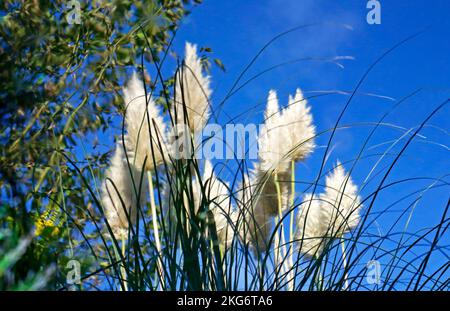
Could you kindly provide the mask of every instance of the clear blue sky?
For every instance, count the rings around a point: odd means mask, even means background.
[[[425,30],[422,34],[398,48],[375,67],[360,88],[360,93],[373,93],[398,100],[417,89],[422,88],[421,92],[401,105],[384,121],[391,126],[383,126],[371,141],[365,153],[369,157],[359,162],[352,175],[358,184],[362,183],[375,163],[392,142],[410,129],[419,125],[433,109],[450,96],[450,64],[448,57],[450,50],[450,0],[381,1],[381,25],[369,25],[366,21],[366,1],[301,0],[245,1],[229,0],[225,1],[206,1],[195,9],[182,25],[175,41],[175,49],[182,55],[184,42],[188,41],[213,48],[214,57],[220,57],[228,71],[224,73],[214,67],[213,72],[214,104],[219,104],[239,74],[261,47],[274,37],[286,30],[300,25],[319,22],[325,24],[293,32],[274,42],[260,57],[245,76],[242,82],[263,70],[284,62],[306,57],[352,56],[355,60],[343,60],[344,69],[329,63],[313,61],[300,62],[275,69],[249,84],[226,102],[219,121],[223,123],[245,110],[259,104],[251,113],[246,113],[238,122],[261,122],[269,88],[277,89],[281,105],[286,104],[288,95],[294,93],[298,86],[310,97],[314,91],[338,90],[351,91],[371,63],[385,51],[410,35]],[[406,178],[421,177],[441,178],[450,173],[449,130],[450,107],[447,106],[431,119],[421,133],[423,137],[415,139],[388,178],[387,183]],[[360,94],[355,97],[340,124],[353,124],[350,128],[338,131],[333,143],[333,149],[327,169],[338,159],[350,162],[357,154],[372,127],[367,122],[377,122],[382,115],[395,105],[397,101]],[[426,191],[415,209],[409,227],[411,232],[435,225],[439,220],[449,196],[448,186]],[[349,97],[345,95],[331,95],[309,100],[319,132],[333,127],[339,113]],[[420,181],[415,180],[384,191],[376,201],[375,210],[379,212],[403,196],[432,184],[432,180]],[[309,160],[297,167],[297,174],[301,180],[312,181],[316,176],[324,150],[319,148]],[[382,217],[373,229],[385,233],[395,218],[418,196],[414,196],[398,204]],[[379,177],[363,190],[363,196],[370,194],[378,183]],[[393,157],[388,155],[376,171],[384,170]],[[407,140],[403,139],[392,151],[398,152]],[[319,145],[325,144],[329,137],[324,134],[318,141]],[[405,226],[404,220],[395,232]],[[352,26],[350,30],[342,24]]]

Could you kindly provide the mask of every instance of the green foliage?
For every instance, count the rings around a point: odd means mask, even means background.
[[[32,265],[27,261],[31,258],[26,258],[26,252],[32,242],[32,236],[30,235],[20,237],[16,232],[6,229],[1,231],[0,232],[0,252],[2,256],[0,260],[0,290],[37,290],[45,288],[49,279],[51,278],[55,270],[53,265],[46,267]],[[14,268],[25,260],[28,266],[26,271],[24,271],[23,276],[14,271]]]
[[[0,2],[0,142],[3,147],[0,152],[0,178],[1,202],[0,228],[9,229],[20,237],[34,231],[37,236],[30,243],[20,260],[9,271],[20,279],[35,265],[46,266],[54,262],[56,257],[64,262],[67,248],[77,247],[77,243],[71,240],[73,232],[68,229],[68,222],[72,223],[71,227],[81,229],[85,226],[89,217],[85,211],[90,205],[80,181],[72,177],[76,175],[75,169],[69,166],[61,152],[71,152],[78,142],[91,134],[98,142],[97,135],[111,124],[115,112],[123,112],[123,103],[119,94],[119,86],[127,74],[127,70],[139,59],[147,36],[156,55],[167,48],[171,34],[175,31],[180,20],[186,14],[190,1],[166,0],[129,1],[125,0],[103,1],[80,1],[80,24],[68,23],[69,1],[7,1]],[[108,156],[99,150],[98,144],[94,144],[95,153],[85,162],[79,165],[80,171],[94,177],[98,175]],[[149,63],[155,61],[148,52],[144,56]],[[97,165],[90,166],[91,161]]]

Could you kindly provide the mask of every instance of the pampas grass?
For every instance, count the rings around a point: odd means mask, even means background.
[[[359,185],[353,168],[363,155],[340,162],[330,158],[329,148],[339,122],[331,129],[316,129],[314,122],[314,97],[308,99],[299,88],[283,102],[274,90],[269,91],[262,125],[257,136],[259,150],[257,160],[251,163],[238,159],[233,164],[192,157],[176,158],[168,134],[179,124],[189,124],[188,143],[199,147],[203,142],[194,142],[194,136],[205,127],[211,114],[211,93],[210,77],[203,72],[196,45],[186,43],[185,58],[175,72],[174,84],[162,99],[168,108],[165,115],[145,89],[137,75],[133,75],[123,93],[127,109],[122,143],[118,143],[106,172],[101,194],[105,216],[104,220],[119,237],[131,237],[120,256],[110,256],[109,247],[118,248],[115,240],[102,242],[102,256],[109,258],[109,267],[100,269],[107,279],[112,276],[109,289],[148,290],[352,290],[372,288],[379,289],[448,288],[445,263],[430,271],[425,271],[426,258],[436,251],[433,247],[423,250],[422,245],[431,245],[430,238],[443,230],[448,220],[445,210],[440,223],[429,231],[403,237],[397,246],[394,234],[375,236],[371,234],[374,198],[388,186],[381,184],[372,190],[369,177]],[[316,180],[306,181],[296,164],[321,155],[316,148],[316,137],[331,134]],[[369,286],[364,284],[369,260],[376,260],[388,264],[383,285]],[[407,250],[413,248],[418,252],[417,257]],[[406,278],[411,282],[405,286],[401,278]],[[162,77],[159,63],[156,76]],[[125,271],[114,269],[119,263]],[[410,136],[405,134],[395,144]],[[169,86],[160,84],[166,91]],[[446,253],[445,247],[438,250]]]
[[[297,223],[297,231],[296,236],[300,246],[300,251],[311,257],[316,257],[321,254],[328,240],[339,239],[345,234],[356,228],[360,220],[361,198],[358,196],[357,187],[353,182],[350,176],[346,174],[341,164],[338,162],[336,166],[330,174],[325,177],[325,191],[318,195],[307,194],[304,198],[301,210],[298,214]]]
[[[136,207],[143,204],[147,199],[148,189],[146,176],[141,180],[141,172],[146,171],[153,171],[158,166],[162,164],[162,152],[158,147],[158,140],[154,138],[160,133],[166,133],[166,127],[158,108],[151,97],[147,99],[143,83],[134,72],[123,91],[124,100],[127,104],[125,120],[126,134],[124,138],[125,145],[118,143],[108,169],[102,191],[102,199],[106,216],[113,231],[121,238],[125,238],[128,233],[128,222],[134,223],[136,216]],[[150,127],[152,127],[155,136],[151,137]],[[161,141],[166,142],[163,134]],[[136,204],[139,197],[140,203]],[[155,147],[150,146],[153,142]]]
[[[159,147],[159,140],[165,147],[166,137],[166,125],[162,117],[160,109],[155,103],[151,95],[147,99],[143,81],[137,77],[137,73],[134,72],[126,87],[123,89],[124,101],[127,105],[125,116],[125,125],[126,129],[125,144],[130,158],[133,165],[146,171],[153,171],[155,168],[163,163],[162,151]],[[154,148],[150,145],[153,144]]]
[[[185,46],[185,58],[183,64],[178,70],[175,79],[174,102],[172,115],[177,116],[177,124],[186,124],[190,129],[194,133],[201,131],[209,119],[210,113],[210,107],[209,102],[212,91],[210,87],[210,77],[203,73],[201,61],[197,54],[197,45],[187,42]]]
[[[103,206],[106,218],[114,233],[118,238],[122,239],[127,238],[128,234],[129,224],[132,224],[136,218],[136,206],[144,204],[148,197],[148,187],[146,187],[146,179],[143,180],[144,183],[141,188],[141,177],[140,170],[134,166],[128,165],[122,145],[118,144],[114,152],[110,165],[105,174],[105,180],[102,189],[102,198]],[[137,193],[134,189],[139,189]]]

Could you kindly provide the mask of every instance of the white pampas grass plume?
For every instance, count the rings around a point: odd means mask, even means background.
[[[300,161],[304,159],[313,152],[315,145],[314,139],[316,134],[315,126],[313,124],[313,118],[311,113],[311,109],[303,95],[302,90],[297,89],[294,97],[290,96],[289,97],[288,107],[282,111],[282,118],[287,127],[287,140],[286,144],[290,146],[292,152],[291,156],[294,161]]]
[[[359,195],[357,187],[339,162],[330,174],[325,178],[325,191],[318,195],[311,196],[311,194],[306,195],[303,203],[297,216],[297,227],[296,238],[301,246],[300,251],[309,257],[319,256],[328,240],[338,239],[358,226],[360,219],[361,200]]]
[[[265,122],[262,126],[258,138],[258,155],[259,159],[257,179],[259,184],[263,185],[261,193],[261,203],[266,212],[271,215],[276,215],[278,210],[278,203],[275,179],[279,182],[282,203],[281,210],[284,211],[288,208],[292,188],[290,184],[291,179],[292,161],[296,162],[303,160],[312,153],[315,147],[314,139],[315,135],[315,129],[311,112],[309,107],[300,89],[297,89],[295,96],[289,96],[289,105],[285,108],[280,110],[276,93],[273,89],[269,93],[265,114]]]
[[[303,199],[303,202],[297,215],[297,229],[295,237],[298,242],[301,252],[310,258],[320,255],[321,252],[326,243],[323,239],[327,233],[327,228],[328,222],[325,218],[320,200],[316,195],[306,194]]]
[[[233,206],[231,200],[228,185],[217,178],[216,174],[214,172],[212,164],[209,160],[205,160],[204,172],[203,173],[202,180],[204,188],[204,193],[202,193],[201,186],[197,178],[194,181],[193,186],[194,202],[196,210],[194,211],[197,213],[202,201],[203,195],[207,196],[205,201],[209,202],[209,208],[213,215],[217,234],[220,244],[227,248],[230,246],[235,235],[235,230],[234,230],[238,216],[238,213]]]
[[[316,134],[310,107],[308,105],[300,89],[297,89],[295,96],[289,96],[289,105],[285,108],[280,110],[276,93],[273,89],[269,93],[265,114],[265,123],[262,125],[258,140],[260,168],[264,171],[287,172],[290,166],[290,162],[303,160],[312,153],[315,147],[314,138]]]
[[[248,242],[252,249],[257,254],[266,251],[268,248],[269,238],[273,231],[273,216],[268,212],[266,204],[269,199],[264,200],[261,196],[262,185],[259,185],[258,179],[258,172],[256,168],[249,173],[245,175],[241,184],[239,187],[238,200],[243,217],[243,221],[239,227],[239,235],[244,242]]]
[[[287,134],[285,126],[282,121],[276,91],[272,90],[268,94],[267,104],[265,112],[265,123],[261,126],[258,138],[258,146],[259,168],[263,171],[267,172],[276,171],[286,171],[289,166],[289,160],[288,155],[290,150],[285,141]]]
[[[284,211],[288,207],[288,203],[291,193],[290,181],[291,179],[291,170],[289,166],[283,171],[278,171],[278,173],[268,172],[259,169],[257,165],[254,172],[255,178],[255,182],[258,186],[259,194],[259,201],[258,203],[263,210],[269,215],[273,216],[278,215],[279,210],[278,209],[279,206],[278,195],[276,184],[278,182],[280,188],[281,200],[281,210]]]
[[[163,157],[161,151],[166,152],[166,127],[159,108],[155,103],[153,99],[149,96],[147,104],[143,82],[134,72],[131,78],[123,90],[125,103],[127,106],[125,118],[125,127],[126,131],[125,142],[128,156],[132,159],[130,161],[139,169],[143,168],[148,171],[153,171],[155,168],[153,157],[157,166],[163,163]],[[143,166],[145,159],[145,168]],[[147,111],[149,117],[147,119]],[[150,130],[151,128],[151,138],[150,135]],[[153,146],[153,153],[152,148],[151,143]],[[150,120],[150,126],[148,120]]]
[[[177,124],[188,124],[192,132],[198,132],[202,130],[209,118],[210,112],[209,102],[212,91],[210,87],[210,77],[203,74],[201,62],[197,54],[197,45],[186,42],[185,51],[185,57],[183,65],[177,72],[176,76],[175,91],[175,103],[177,115]],[[187,118],[188,123],[185,120],[184,105],[186,106]]]
[[[141,177],[140,170],[130,163],[130,167],[126,159],[122,144],[118,144],[111,159],[111,163],[106,172],[105,176],[105,180],[102,186],[101,195],[105,216],[116,238],[128,238],[129,221],[127,217],[127,213],[132,224],[136,218],[137,196],[140,192],[140,200],[139,204],[142,206],[147,198],[147,190],[148,192],[147,180],[144,174],[142,182],[142,186],[140,186],[140,179]],[[133,181],[136,188],[133,185]]]
[[[140,187],[140,181],[142,170],[155,170],[154,160],[157,166],[161,164],[163,160],[160,143],[165,150],[165,141],[166,127],[159,109],[150,96],[146,101],[144,86],[135,71],[123,90],[124,100],[126,105],[125,124],[125,134],[124,138],[126,150],[126,155],[121,142],[117,145],[109,167],[106,172],[106,177],[102,187],[102,199],[105,215],[114,232],[118,237],[126,238],[128,233],[129,221],[126,215],[125,208],[129,215],[131,223],[134,223],[136,217],[137,197],[136,192],[140,194],[141,205],[145,203],[148,186],[148,181],[144,173],[143,183]],[[152,138],[153,152],[151,145]],[[117,189],[116,192],[113,183]],[[150,121],[150,128],[148,118]],[[129,162],[128,166],[127,157]]]
[[[279,181],[281,192],[286,203],[289,196],[289,186],[288,182],[290,178],[290,160],[289,156],[290,148],[284,141],[287,134],[280,111],[276,91],[270,90],[267,100],[267,104],[265,112],[265,123],[261,126],[258,138],[258,152],[259,162],[255,165],[254,174],[254,180],[258,187],[260,196],[258,204],[255,207],[255,214],[261,220],[266,221],[267,216],[272,216],[278,214],[278,194],[276,188],[276,178]],[[284,203],[282,209],[286,206]]]
[[[345,171],[339,160],[336,166],[331,173],[326,176],[325,183],[326,187],[325,192],[320,195],[320,199],[323,205],[323,210],[327,218],[330,222],[331,230],[334,236],[339,236],[356,228],[359,223],[360,218],[361,202],[360,196],[358,194],[358,189],[349,175]]]
[[[275,90],[270,90],[268,96],[266,109],[264,115],[265,119],[265,123],[268,125],[276,125],[278,120],[277,117],[280,111],[278,98]]]

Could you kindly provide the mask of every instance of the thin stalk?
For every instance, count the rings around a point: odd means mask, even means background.
[[[315,281],[316,287],[318,291],[321,291],[323,287],[323,280],[321,272],[321,265],[320,263],[317,269],[316,279]]]
[[[273,240],[274,254],[274,268],[276,273],[275,274],[277,285],[278,288],[278,274],[280,258],[280,248],[279,243],[280,235],[279,237],[279,233],[278,229],[275,233],[274,242]],[[276,226],[279,221],[279,217],[275,215],[274,220],[274,225]]]
[[[190,211],[189,202],[187,195],[185,191],[183,191],[183,202],[185,217],[187,219],[186,224],[186,231],[188,234],[189,236],[190,232],[190,223],[191,215]]]
[[[280,231],[281,241],[282,247],[279,246],[278,241],[278,231],[277,231],[275,239],[274,247],[276,248],[277,252],[277,259],[275,262],[277,271],[278,269],[278,265],[280,257],[280,255],[282,259],[286,255],[285,248],[285,242],[284,227],[282,221],[280,224]],[[282,196],[277,174],[276,173],[274,177],[275,181],[275,184],[277,193],[278,205],[278,215],[275,219],[275,225],[276,227],[278,220],[279,222],[283,218],[282,213]],[[284,261],[282,267],[279,268],[284,268],[286,261]],[[284,270],[284,269],[280,270],[283,274]]]
[[[161,246],[158,227],[157,218],[156,207],[154,195],[154,190],[151,170],[147,172],[148,175],[150,195],[150,202],[152,215],[153,231],[155,240],[155,244],[157,249],[158,254],[157,263],[157,267],[160,280],[161,290],[165,287],[164,283],[163,270],[163,265],[161,257],[162,255],[161,250]]]
[[[292,242],[294,239],[294,234],[293,230],[294,224],[294,212],[291,212],[290,216],[289,235],[289,254],[288,258],[289,264],[291,268],[289,275],[290,280],[288,283],[288,290],[293,290],[293,273],[292,269],[293,263],[293,250],[294,248]],[[289,206],[292,208],[294,207],[295,195],[295,162],[293,159],[291,162],[291,193],[290,202]]]
[[[127,279],[125,266],[125,262],[122,262],[121,269],[122,277],[124,286],[123,289],[124,291],[128,291]],[[122,257],[125,258],[126,247],[125,246],[126,243],[124,235],[123,237],[122,235],[121,244]]]
[[[347,269],[347,261],[345,247],[345,243],[343,237],[341,237],[340,241],[342,252],[343,261],[344,271],[344,280],[345,284],[344,285],[343,290],[348,290],[349,287]]]
[[[291,191],[290,206],[292,207],[294,206],[295,196],[295,162],[293,159],[291,162]],[[294,220],[294,213],[291,213],[290,218],[290,232],[289,230],[291,241],[292,241],[293,234]]]

